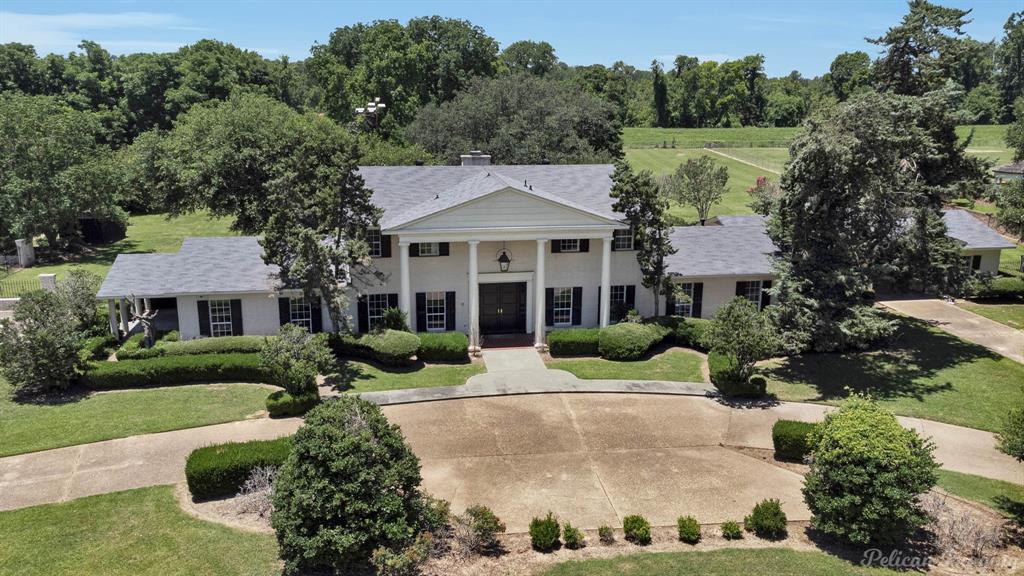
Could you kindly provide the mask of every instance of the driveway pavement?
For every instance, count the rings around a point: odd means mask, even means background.
[[[514,532],[525,530],[531,517],[551,510],[585,529],[619,522],[624,515],[641,512],[657,525],[671,525],[679,515],[692,514],[704,522],[739,520],[762,498],[780,498],[790,520],[809,518],[800,494],[801,476],[732,449],[737,446],[771,448],[770,428],[778,418],[817,420],[829,409],[819,405],[785,403],[769,408],[730,408],[706,397],[645,394],[547,393],[543,394],[465,399],[385,406],[383,410],[391,421],[398,424],[421,460],[425,489],[452,502],[455,511],[477,502],[491,506]],[[275,437],[293,433],[302,421],[262,419],[121,439],[0,459],[0,509],[10,509],[151,485],[182,482],[185,459],[192,449],[213,443]],[[991,433],[912,419],[900,419],[906,425],[933,436],[939,447],[935,455],[947,468],[1024,484],[1024,466],[995,450]]]
[[[880,304],[905,315],[934,323],[940,328],[963,339],[973,342],[1019,362],[1024,363],[1024,331],[1018,330],[960,308],[951,303],[937,299],[880,300]]]

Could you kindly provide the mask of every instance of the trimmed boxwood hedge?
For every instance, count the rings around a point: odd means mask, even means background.
[[[424,332],[418,334],[420,342],[416,355],[419,360],[430,362],[461,362],[468,361],[468,351],[469,341],[467,336],[460,332]]]
[[[973,297],[980,299],[1004,299],[1008,300],[1019,299],[1024,299],[1024,277],[1000,276],[992,279],[989,284],[981,287]]]
[[[549,351],[552,356],[599,356],[599,342],[600,328],[587,328],[585,329],[565,329],[555,330],[548,334],[548,341]]]
[[[407,366],[413,364],[413,358],[420,346],[420,338],[416,335],[408,332],[393,330],[385,330],[381,332],[362,335],[340,334],[331,336],[329,342],[336,355],[372,359],[388,366]]]
[[[776,457],[783,460],[802,462],[810,452],[808,440],[810,433],[816,428],[817,424],[800,421],[788,420],[778,420],[772,427],[772,439]]]
[[[270,374],[261,365],[257,354],[210,354],[190,356],[169,356],[140,360],[127,360],[115,362],[90,362],[78,381],[85,387],[98,390],[174,385],[205,382],[240,382],[263,383],[270,382]]]
[[[279,417],[287,417],[303,415],[314,407],[319,404],[321,400],[318,392],[315,391],[297,396],[293,396],[283,390],[279,390],[270,394],[266,400],[266,408],[270,417],[274,418]]]
[[[641,324],[637,323],[625,322],[600,329],[598,347],[601,357],[611,360],[624,360],[629,361],[641,359],[651,347],[661,342],[669,333],[668,328],[654,323]]]
[[[273,440],[260,440],[237,443],[228,443],[199,448],[191,453],[186,462],[185,472],[187,484],[191,493],[195,499],[207,499],[234,495],[238,493],[255,468],[269,466],[280,467],[288,456],[291,446],[291,437],[285,437]]]
[[[132,336],[117,353],[118,360],[143,359],[167,356],[238,353],[256,353],[260,350],[267,337],[263,336],[231,336],[204,338],[182,341],[161,341],[151,348],[142,348],[136,345],[131,347],[125,346],[136,336]]]
[[[82,343],[79,354],[79,358],[84,362],[92,360],[106,360],[116,346],[116,339],[111,335],[103,335],[99,336],[93,336],[85,338]]]

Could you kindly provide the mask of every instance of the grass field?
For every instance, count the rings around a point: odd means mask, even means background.
[[[1018,363],[916,320],[900,317],[900,328],[893,342],[883,350],[854,353],[805,354],[768,364],[762,371],[769,380],[768,391],[782,400],[836,404],[848,395],[847,388],[872,395],[884,406],[898,414],[929,419],[995,432],[1003,420],[1009,407],[1024,401],[1024,365]]]
[[[62,263],[48,263],[18,272],[8,277],[12,279],[34,279],[41,273],[56,273],[59,277],[73,267],[78,266],[104,277],[118,253],[176,252],[180,248],[183,238],[193,236],[229,236],[234,234],[229,228],[231,221],[227,219],[212,219],[204,212],[198,212],[171,219],[159,214],[151,215],[131,216],[125,239],[103,246],[93,247],[90,253],[78,255]]]
[[[695,574],[706,576],[733,576],[741,574],[761,574],[781,576],[827,575],[894,575],[898,572],[877,568],[868,568],[819,552],[800,552],[783,548],[769,549],[731,549],[702,552],[673,552],[632,554],[606,559],[564,562],[544,572],[544,576],[681,576]]]
[[[1024,526],[1024,486],[1007,482],[985,478],[979,476],[940,469],[938,473],[938,486],[947,491],[958,496],[990,507]]]
[[[140,434],[182,429],[240,420],[265,408],[265,400],[270,391],[266,387],[244,384],[186,386],[167,388],[97,393],[55,404],[18,403],[10,400],[8,383],[0,377],[0,457]]]
[[[241,576],[268,576],[280,574],[277,545],[273,535],[245,532],[196,519],[184,513],[175,500],[172,486],[158,486],[77,499],[66,503],[44,505],[0,513],[0,574],[27,576],[72,576],[98,574],[109,576],[190,576],[194,575]]]
[[[568,371],[582,379],[633,379],[690,382],[704,382],[702,370],[703,358],[695,353],[675,350],[663,353],[645,361],[631,362],[614,361],[596,358],[576,359],[561,359],[548,363],[548,368]]]
[[[971,312],[1019,330],[1024,330],[1024,304],[994,304],[965,301],[966,302],[958,302],[957,306]]]
[[[486,371],[483,363],[451,364],[437,364],[425,365],[421,363],[405,369],[391,368],[385,370],[368,363],[349,360],[344,362],[339,372],[329,376],[327,381],[341,391],[355,393],[403,389],[459,385],[464,384],[469,377]]]

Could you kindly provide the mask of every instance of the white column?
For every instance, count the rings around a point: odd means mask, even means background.
[[[401,310],[410,316],[410,324],[414,324],[411,314],[410,274],[409,267],[409,252],[410,242],[399,240],[400,262],[400,282],[399,305]]]
[[[151,301],[148,297],[143,299],[144,305],[144,310],[148,312],[152,310],[151,305]]]
[[[545,344],[545,313],[546,309],[545,296],[546,290],[545,273],[546,239],[537,239],[536,265],[534,289],[535,299],[535,304],[534,308],[535,316],[534,326],[535,338],[535,346],[540,349],[544,348]]]
[[[118,336],[118,320],[115,300],[111,299],[107,300],[108,316],[109,325],[111,334],[116,337]]]
[[[609,325],[610,321],[610,277],[612,238],[602,238],[602,258],[601,279],[600,326],[605,327]]]
[[[129,331],[129,325],[130,319],[128,301],[126,298],[121,298],[120,303],[120,310],[121,328],[123,333],[127,335]]]
[[[468,242],[469,266],[468,264],[469,283],[470,323],[470,347],[474,350],[478,350],[480,345],[479,340],[479,300],[478,277],[478,247],[479,241],[471,240]]]

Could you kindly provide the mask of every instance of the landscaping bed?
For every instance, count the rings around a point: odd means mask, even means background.
[[[702,356],[689,350],[672,348],[645,360],[637,361],[616,361],[599,358],[584,358],[552,359],[547,364],[548,368],[568,371],[582,379],[606,379],[655,380],[689,382],[706,382],[702,367],[705,361]]]

